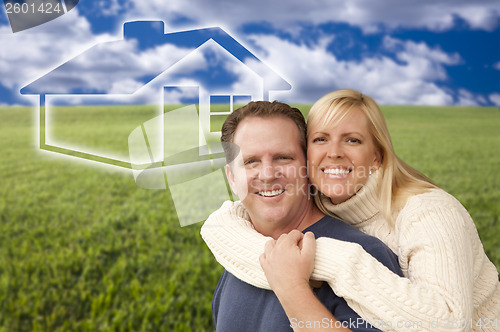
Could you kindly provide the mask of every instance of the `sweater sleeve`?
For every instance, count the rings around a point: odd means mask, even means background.
[[[398,233],[403,234],[399,241],[401,267],[407,272],[408,278],[399,277],[363,249],[359,244],[326,238],[318,238],[315,268],[311,278],[327,281],[337,295],[343,297],[360,316],[382,330],[409,331],[436,331],[440,330],[455,331],[468,331],[472,329],[473,295],[473,263],[470,232],[475,232],[475,228],[471,220],[467,220],[463,213],[455,208],[435,206],[431,209],[421,209],[406,211],[407,215],[399,215],[404,220]],[[253,229],[237,206],[228,203],[210,217],[202,228],[202,236],[220,264],[240,279],[257,287],[269,289],[265,275],[260,266],[258,258],[263,251],[265,242],[269,239],[261,235]]]
[[[259,262],[259,257],[264,251],[265,243],[272,238],[264,236],[256,231],[253,227],[250,221],[247,220],[248,216],[241,202],[236,202],[226,201],[218,210],[212,213],[202,226],[201,231],[201,236],[211,251],[218,262],[228,271],[240,280],[260,288],[271,289]]]
[[[318,238],[317,246],[316,267],[313,277],[321,279],[326,279],[337,295],[345,298],[355,311],[367,320],[381,325],[383,330],[411,331],[467,331],[472,330],[473,302],[473,275],[472,248],[464,218],[453,209],[437,208],[413,216],[401,231],[407,238],[400,239],[400,264],[407,273],[408,278],[399,277],[377,261],[357,244],[336,242]]]

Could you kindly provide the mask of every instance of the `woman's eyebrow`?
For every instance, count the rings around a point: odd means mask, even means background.
[[[361,136],[359,137],[364,138],[365,136],[359,132],[355,131],[350,131],[352,132],[347,132],[342,134],[341,136],[343,137],[347,136],[356,135]]]
[[[311,135],[308,136],[318,135],[331,136],[326,132],[320,131],[316,131],[309,134]]]

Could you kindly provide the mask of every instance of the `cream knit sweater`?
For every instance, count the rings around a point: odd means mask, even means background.
[[[364,188],[349,200],[339,205],[332,205],[327,197],[323,202],[333,214],[364,232],[379,238],[397,254],[405,278],[398,277],[361,248],[359,244],[324,238],[318,238],[315,268],[311,278],[327,281],[337,295],[343,297],[358,314],[382,330],[395,331],[500,331],[500,287],[497,270],[485,253],[470,215],[454,197],[439,189],[411,197],[403,208],[395,217],[395,227],[391,228],[379,211],[376,193],[378,175],[370,178]],[[201,235],[219,263],[236,277],[257,287],[269,289],[266,277],[258,262],[268,238],[255,231],[241,202],[227,202],[207,219],[201,230]]]

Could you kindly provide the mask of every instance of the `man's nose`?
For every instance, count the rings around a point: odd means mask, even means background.
[[[271,181],[278,177],[278,173],[279,171],[277,167],[271,162],[263,162],[259,171],[259,179],[263,181]]]

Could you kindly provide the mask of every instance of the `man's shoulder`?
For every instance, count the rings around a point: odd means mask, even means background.
[[[212,309],[214,324],[217,331],[291,331],[290,324],[288,319],[278,299],[272,290],[258,288],[244,282],[237,278],[228,271],[224,271],[221,277],[212,301]]]
[[[384,244],[377,238],[367,234],[344,222],[336,218],[329,216],[325,216],[303,231],[312,231],[315,235],[316,238],[321,237],[329,237],[335,239],[344,241],[360,243],[361,244],[365,243]]]
[[[214,293],[214,297],[223,297],[227,291],[230,294],[234,294],[234,292],[238,292],[241,294],[247,294],[248,296],[252,296],[256,295],[261,296],[261,293],[270,294],[275,294],[269,290],[256,287],[245,282],[239,279],[235,276],[226,270],[224,270],[221,276],[217,285]]]

